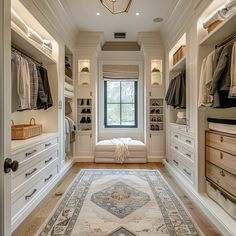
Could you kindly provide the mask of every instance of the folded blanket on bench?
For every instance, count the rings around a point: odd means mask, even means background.
[[[131,138],[115,138],[111,140],[114,145],[116,145],[114,155],[114,159],[115,157],[116,162],[120,163],[124,163],[124,162],[126,158],[129,154],[128,146],[128,142],[131,141]]]

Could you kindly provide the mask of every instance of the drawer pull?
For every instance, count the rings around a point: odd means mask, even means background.
[[[46,164],[52,161],[53,158],[51,157],[47,160],[45,160],[45,164]]]
[[[30,172],[25,174],[25,178],[26,177],[30,176],[37,171],[37,168],[35,168]]]
[[[52,177],[54,175],[50,174],[49,177],[44,179],[44,183],[45,182],[49,181]]]
[[[51,146],[51,143],[46,143],[45,146],[46,149],[48,147]]]
[[[37,192],[37,189],[34,189],[32,193],[26,196],[25,195],[25,200],[29,200],[27,199],[30,198]]]
[[[26,157],[30,156],[38,151],[35,149],[30,152],[26,153],[25,154]]]
[[[191,174],[192,173],[188,172],[185,168],[184,171],[187,175],[191,176]]]
[[[220,137],[220,142],[221,142],[225,141],[223,140],[223,136]]]
[[[172,161],[177,165],[179,165],[179,162],[175,160]]]
[[[221,172],[220,170],[220,174],[223,178],[225,175],[225,174],[223,170]]]
[[[178,150],[178,146],[173,147],[177,150]]]
[[[191,140],[186,140],[185,139],[186,143],[191,144],[192,143]]]
[[[185,154],[185,155],[190,158],[191,158],[191,155],[188,153]]]
[[[178,135],[174,135],[175,138],[179,138],[179,136]]]
[[[220,159],[223,159],[223,153],[220,153]]]

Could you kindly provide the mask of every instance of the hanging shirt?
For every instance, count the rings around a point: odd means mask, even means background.
[[[230,88],[229,97],[236,97],[236,42],[234,42],[233,49],[232,48],[231,64],[231,71],[230,75],[231,77],[230,76],[231,83]]]

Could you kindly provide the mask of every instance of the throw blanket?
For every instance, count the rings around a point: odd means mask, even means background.
[[[131,141],[131,138],[121,138],[117,139],[111,139],[112,143],[116,145],[115,150],[114,156],[116,161],[119,163],[124,163],[124,162],[126,158],[129,154],[128,147],[128,142]]]

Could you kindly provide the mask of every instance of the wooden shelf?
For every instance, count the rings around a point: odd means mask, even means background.
[[[56,62],[53,58],[41,49],[39,45],[35,42],[29,38],[28,38],[26,34],[19,29],[14,23],[12,23],[11,28],[11,39],[13,46],[20,49],[36,60],[43,63],[44,64],[55,64]]]
[[[170,72],[173,72],[171,73],[176,72],[182,71],[186,69],[186,58],[184,57],[176,63],[170,70]]]
[[[215,45],[221,43],[221,42],[232,34],[236,32],[236,14],[234,14],[216,27],[215,29],[206,36],[203,39],[200,43],[201,46],[210,45]]]

